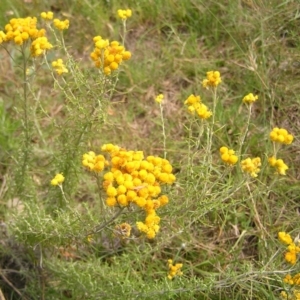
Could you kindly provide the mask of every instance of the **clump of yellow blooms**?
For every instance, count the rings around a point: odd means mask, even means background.
[[[299,285],[300,287],[300,273],[298,273],[293,276],[290,275],[292,274],[287,274],[283,280],[286,283],[292,285]]]
[[[103,39],[100,35],[93,38],[95,48],[94,49],[90,56],[94,62],[96,67],[102,69],[105,75],[110,75],[114,71],[118,69],[120,64],[124,61],[131,59],[131,53],[125,50],[125,47],[119,44],[119,42],[115,41],[110,42],[106,39]]]
[[[53,18],[53,12],[49,11],[47,12],[43,12],[41,13],[41,17],[46,20],[52,20]]]
[[[300,300],[300,290],[296,289],[295,288],[292,292],[291,294],[291,292],[287,293],[286,291],[282,291],[280,294],[282,299],[293,300]]]
[[[5,32],[0,30],[0,44],[11,41],[17,45],[23,45],[26,41],[31,40],[31,52],[32,56],[38,56],[44,53],[44,51],[52,48],[52,45],[50,44],[45,36],[46,32],[45,29],[39,29],[35,26],[37,26],[37,19],[34,17],[29,17],[25,18],[14,18],[9,21],[9,23],[5,25]]]
[[[284,144],[290,144],[292,143],[294,138],[292,134],[289,133],[286,129],[282,128],[274,127],[270,134],[270,139],[274,142],[276,142]]]
[[[178,263],[174,265],[173,264],[173,260],[169,259],[168,262],[169,270],[168,275],[168,279],[172,280],[175,276],[179,276],[183,274],[181,270],[181,269],[183,266],[183,264],[182,263]]]
[[[291,264],[295,265],[297,261],[297,256],[300,252],[300,243],[293,240],[289,233],[283,232],[279,232],[278,235],[279,240],[284,244],[287,245],[287,251],[284,256],[286,261]],[[283,291],[280,294],[282,299],[291,299],[295,300],[300,299],[300,290],[296,287],[300,285],[300,273],[296,273],[295,275],[288,274],[283,278],[283,282],[293,287],[289,288],[289,292]]]
[[[122,10],[124,9],[120,9],[117,11],[119,18],[122,18],[120,19],[125,20],[130,17],[132,16],[132,11],[130,9]]]
[[[235,151],[231,149],[226,148],[228,147],[222,146],[224,147],[221,147],[219,151],[220,151],[222,161],[230,165],[233,165],[237,163],[238,159],[239,158],[235,155]]]
[[[270,165],[271,166],[275,168],[276,168],[276,173],[280,174],[281,175],[286,175],[286,170],[288,170],[288,166],[286,165],[282,159],[277,159],[273,156],[269,158],[268,161]]]
[[[251,104],[255,102],[256,100],[257,102],[258,97],[256,94],[254,97],[253,93],[250,93],[243,98],[243,103],[247,104]]]
[[[103,171],[103,170],[108,163],[103,155],[96,155],[95,152],[91,151],[90,151],[87,153],[83,154],[82,159],[82,165],[88,169],[90,171],[99,172]]]
[[[202,103],[200,96],[196,96],[192,94],[185,100],[184,104],[187,105],[188,109],[188,110],[191,114],[195,114],[195,111],[201,119],[207,119],[212,116],[212,112],[209,110],[208,110],[207,106]]]
[[[205,88],[213,87],[217,87],[222,81],[221,79],[220,72],[218,71],[210,71],[206,73],[207,77],[202,82],[202,86]]]
[[[280,241],[288,246],[287,249],[288,250],[285,254],[285,260],[289,263],[293,265],[296,263],[297,259],[297,254],[300,253],[300,245],[298,242],[296,246],[296,244],[292,239],[290,235],[284,232],[279,232],[278,235],[278,237]]]
[[[62,59],[57,59],[57,60],[52,62],[52,66],[55,70],[58,75],[60,75],[64,73],[68,73],[68,70],[64,64]]]
[[[157,97],[156,95],[155,102],[160,103],[162,103],[164,96],[163,94],[159,94]]]
[[[69,20],[67,19],[62,21],[58,19],[54,19],[53,22],[54,26],[59,30],[62,31],[69,28]]]
[[[117,237],[122,238],[120,239],[125,239],[129,237],[131,233],[131,228],[130,224],[126,223],[119,224],[115,226],[114,235]]]
[[[162,190],[161,185],[174,183],[176,178],[172,173],[172,167],[168,160],[154,156],[147,156],[145,159],[143,151],[129,151],[112,144],[104,144],[100,150],[107,153],[110,157],[109,161],[106,161],[103,155],[97,155],[92,151],[83,155],[82,164],[91,171],[102,171],[107,164],[110,168],[103,176],[103,187],[107,196],[106,200],[106,204],[111,207],[117,206],[124,207],[134,205],[142,209],[145,213],[145,218],[144,222],[136,222],[138,230],[146,234],[149,239],[153,239],[159,230],[160,217],[157,215],[156,210],[167,204],[169,200],[166,195],[161,195]]]
[[[257,175],[260,171],[261,161],[262,160],[258,157],[254,158],[248,158],[244,160],[241,161],[241,167],[243,171],[248,173],[252,176],[250,177],[255,177],[259,176]]]
[[[55,186],[60,185],[64,182],[65,178],[61,173],[57,173],[59,174],[56,174],[54,178],[52,179],[50,183],[51,183],[51,185]]]
[[[47,38],[45,37],[39,37],[33,41],[30,48],[31,54],[34,58],[35,57],[42,55],[46,50],[50,50],[53,46],[49,43]]]

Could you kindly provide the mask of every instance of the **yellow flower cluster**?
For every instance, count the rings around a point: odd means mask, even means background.
[[[60,185],[64,182],[65,178],[61,173],[57,173],[59,174],[56,174],[54,178],[51,181],[51,185],[55,186]]]
[[[276,168],[276,173],[280,174],[281,175],[286,175],[286,170],[288,170],[288,166],[286,165],[282,159],[277,159],[273,156],[269,158],[268,161],[270,165],[271,166]]]
[[[241,161],[241,167],[243,171],[249,173],[252,177],[256,177],[259,175],[256,175],[260,172],[261,160],[259,157],[258,157],[251,159],[252,158],[248,158],[246,159]]]
[[[132,229],[129,223],[123,223],[121,224],[116,225],[114,232],[114,235],[122,239],[128,238],[130,236],[131,230]]]
[[[97,36],[93,39],[95,47],[93,51],[90,55],[91,59],[94,61],[96,68],[102,68],[104,75],[110,75],[114,71],[118,69],[120,64],[124,61],[131,59],[131,53],[125,50],[124,46],[120,45],[119,42],[115,41],[110,42],[106,39],[104,39],[100,36]]]
[[[156,95],[155,102],[160,103],[162,103],[164,96],[163,94],[159,94],[157,97]]]
[[[238,160],[238,158],[235,154],[235,151],[231,149],[228,149],[228,148],[224,146],[220,148],[221,159],[226,163],[232,165],[236,164]]]
[[[300,287],[300,273],[295,274],[294,276],[292,276],[289,274],[287,274],[283,280],[286,283],[292,285],[299,285]]]
[[[174,265],[173,264],[173,260],[169,259],[168,262],[169,269],[168,278],[169,279],[171,280],[172,279],[176,276],[179,276],[183,274],[181,270],[181,269],[183,266],[183,264],[182,263],[178,263]]]
[[[156,213],[157,209],[167,204],[169,200],[166,195],[161,195],[161,185],[174,183],[176,178],[172,173],[172,167],[168,160],[153,156],[144,157],[143,151],[129,151],[112,144],[106,144],[102,146],[101,150],[109,154],[111,160],[107,161],[103,155],[97,155],[91,151],[83,155],[82,160],[82,165],[91,171],[100,172],[107,166],[110,166],[110,170],[103,175],[103,187],[107,195],[106,204],[111,207],[116,206],[124,207],[133,204],[144,210],[146,215],[145,221],[136,223],[138,229],[142,232],[146,234],[149,239],[154,238],[159,229],[160,218]]]
[[[68,73],[68,70],[64,64],[62,59],[57,59],[57,60],[52,62],[52,66],[55,70],[58,75],[61,75],[63,73]]]
[[[247,104],[251,104],[255,102],[258,98],[258,97],[256,94],[254,97],[253,93],[250,93],[243,98],[243,103]]]
[[[202,103],[200,96],[196,96],[192,94],[185,100],[184,104],[188,106],[188,108],[189,112],[193,114],[196,112],[198,116],[202,119],[207,119],[212,116],[212,112],[208,110],[207,106]]]
[[[130,17],[132,16],[132,11],[129,9],[124,10],[120,9],[117,11],[119,18],[122,18],[120,19],[125,20]]]
[[[53,18],[53,12],[49,11],[47,12],[43,12],[41,13],[41,17],[46,20],[52,20]]]
[[[89,171],[100,172],[103,170],[108,163],[103,155],[96,155],[95,152],[91,151],[90,151],[87,153],[83,154],[82,159],[82,165],[88,169]]]
[[[207,77],[202,82],[203,87],[206,88],[212,87],[216,87],[222,82],[221,78],[220,73],[219,71],[210,71],[206,73]]]
[[[30,48],[31,54],[34,58],[35,57],[42,55],[46,50],[50,50],[53,46],[49,43],[47,38],[45,37],[39,37],[33,41]]]
[[[291,238],[290,234],[288,234],[285,232],[279,232],[278,235],[279,240],[283,243],[287,245],[289,245],[293,243],[293,239]]]
[[[276,142],[284,144],[290,144],[292,143],[294,138],[292,134],[289,133],[286,129],[274,127],[270,134],[270,139],[274,142]]]
[[[0,44],[4,42],[8,42],[12,41],[17,45],[23,45],[23,43],[30,39],[32,42],[32,44],[37,44],[36,40],[42,39],[44,47],[42,50],[51,49],[52,45],[50,44],[45,36],[45,29],[37,29],[36,24],[37,26],[37,19],[34,17],[29,17],[25,18],[14,18],[9,21],[9,23],[5,25],[5,32],[0,31]],[[37,50],[30,52],[36,56],[40,55],[43,51],[39,55]]]
[[[296,289],[292,290],[294,291],[289,291],[288,293],[285,291],[281,291],[280,295],[282,299],[289,300],[300,300],[300,290]]]
[[[292,239],[290,235],[284,232],[279,232],[278,235],[279,240],[283,243],[287,245],[288,245],[287,250],[287,251],[285,254],[285,260],[289,263],[293,265],[296,263],[297,259],[297,254],[300,253],[300,244],[296,245],[296,244]]]
[[[53,22],[54,26],[59,30],[62,31],[69,28],[69,20],[67,19],[63,21],[62,21],[58,19],[54,19]]]

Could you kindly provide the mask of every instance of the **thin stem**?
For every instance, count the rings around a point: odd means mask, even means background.
[[[246,127],[244,133],[240,142],[239,154],[241,157],[243,145],[247,135],[250,123],[251,114],[252,110],[252,105],[250,105],[252,104],[248,105],[248,115]]]
[[[65,204],[69,204],[69,202],[66,197],[64,192],[63,187],[60,183],[59,185],[58,185],[61,191],[63,198],[65,202]],[[63,205],[60,206],[63,207]]]
[[[166,139],[165,126],[163,112],[163,106],[161,102],[160,105],[160,109],[161,123],[162,127],[163,141],[164,154],[164,158],[165,160],[167,156],[166,145]]]
[[[208,152],[206,153],[210,153],[212,145],[212,138],[214,134],[215,117],[217,101],[217,88],[214,88],[213,91],[213,104],[212,119],[211,130],[209,132],[209,137]]]
[[[97,185],[98,189],[98,193],[100,202],[100,213],[104,218],[105,222],[106,221],[105,208],[103,199],[101,195],[101,194],[102,187],[100,181],[100,176],[97,176],[96,174]]]

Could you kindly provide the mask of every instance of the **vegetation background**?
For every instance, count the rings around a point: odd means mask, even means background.
[[[53,78],[43,67],[36,79],[39,88],[35,88],[35,92],[43,102],[43,106],[35,106],[35,100],[31,99],[36,124],[42,133],[33,134],[30,141],[32,149],[30,181],[23,181],[23,198],[18,192],[21,176],[17,168],[22,149],[22,141],[19,99],[22,83],[16,61],[0,48],[0,171],[0,206],[2,234],[0,260],[1,266],[0,281],[2,291],[7,299],[150,299],[154,297],[161,299],[279,299],[281,291],[287,289],[281,280],[291,269],[284,261],[284,250],[276,238],[279,231],[288,231],[295,237],[299,234],[300,156],[299,138],[300,68],[300,5],[298,0],[238,0],[234,1],[162,0],[110,1],[93,0],[75,1],[1,0],[0,29],[13,17],[39,16],[42,11],[53,11],[57,17],[70,19],[70,27],[64,36],[68,49],[85,74],[94,74],[94,66],[89,56],[93,48],[92,38],[97,35],[113,40],[121,40],[122,26],[116,15],[118,8],[131,8],[134,14],[127,22],[126,48],[132,52],[132,59],[123,65],[112,97],[103,117],[89,134],[86,144],[74,146],[82,154],[105,143],[113,143],[132,150],[142,150],[148,155],[164,155],[159,105],[153,101],[156,95],[163,92],[165,98],[163,105],[168,159],[173,166],[177,181],[168,191],[170,202],[161,212],[161,229],[155,240],[135,239],[125,243],[111,244],[109,231],[93,237],[93,243],[87,243],[85,236],[89,227],[102,221],[95,182],[80,167],[80,154],[74,162],[74,181],[69,183],[66,194],[73,200],[71,211],[59,206],[59,196],[49,183],[55,172],[59,172],[69,152],[61,150],[62,156],[55,156],[62,123],[70,117],[64,107],[66,99],[53,83]],[[237,170],[229,171],[219,157],[219,148],[223,145],[239,150],[239,140],[246,127],[248,113],[241,100],[249,92],[257,94],[259,99],[254,106],[243,152],[245,156],[267,157],[273,151],[268,135],[273,127],[284,127],[296,137],[293,144],[280,150],[280,155],[289,167],[286,177],[275,175],[264,165],[259,180],[245,181],[243,174]],[[200,94],[209,108],[213,105],[210,93],[202,88],[202,81],[209,70],[220,70],[222,82],[218,89],[218,101],[215,112],[216,126],[213,146],[207,153],[205,132],[199,140],[199,131],[204,129],[186,111],[182,102],[191,94]],[[167,259],[183,263],[183,274],[170,281],[167,277],[168,271]],[[66,135],[66,149],[72,151],[72,135]],[[133,213],[129,211],[121,217],[121,221],[127,221]],[[27,201],[33,193],[39,201],[34,203]],[[18,61],[18,53],[14,52],[11,56]],[[80,99],[85,102],[83,93]]]

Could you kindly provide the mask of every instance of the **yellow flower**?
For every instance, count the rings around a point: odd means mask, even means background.
[[[201,100],[200,96],[196,96],[192,94],[185,100],[184,104],[188,106],[188,110],[191,114],[195,114],[195,111],[201,119],[207,119],[212,116],[212,112],[207,108],[207,106],[202,103]]]
[[[101,68],[105,75],[110,75],[113,71],[117,70],[119,66],[122,62],[131,59],[131,53],[125,50],[124,46],[120,45],[119,42],[115,41],[110,42],[106,39],[103,39],[100,35],[93,38],[95,47],[93,51],[90,56],[94,63],[97,68]]]
[[[275,168],[276,168],[276,173],[282,175],[286,175],[286,170],[290,169],[287,166],[282,159],[277,159],[273,156],[269,158],[268,161],[270,165],[271,166]]]
[[[285,253],[285,260],[289,263],[293,265],[296,264],[297,259],[296,252],[294,251],[289,251]]]
[[[53,22],[54,26],[59,30],[62,31],[69,28],[69,20],[67,19],[63,21],[62,21],[58,19],[54,19]]]
[[[231,149],[227,149],[229,148],[223,146],[223,147],[220,148],[221,159],[226,163],[230,165],[233,165],[237,163],[238,159],[239,158],[235,155],[235,151]]]
[[[55,70],[58,75],[61,75],[63,73],[68,73],[68,69],[66,67],[63,63],[62,59],[58,59],[58,60],[52,62],[52,66]]]
[[[289,245],[293,243],[293,241],[291,237],[288,233],[284,232],[279,232],[278,235],[279,240],[283,243]]]
[[[259,168],[261,165],[261,159],[258,157],[252,159],[250,158],[248,158],[242,161],[241,162],[241,167],[243,171],[248,173],[253,177],[257,177],[260,170]]]
[[[169,259],[168,262],[169,270],[168,275],[168,279],[172,280],[175,276],[179,276],[183,274],[181,270],[181,269],[183,266],[183,264],[182,263],[178,263],[174,265],[173,264],[173,260]]]
[[[220,73],[219,71],[210,71],[205,74],[207,75],[206,79],[203,80],[202,84],[204,88],[215,87],[216,87],[222,82],[221,78]]]
[[[51,45],[46,37],[39,37],[32,42],[30,50],[31,50],[31,54],[34,58],[35,57],[42,55],[46,50],[49,50],[53,48],[52,43]]]
[[[250,93],[243,98],[243,103],[250,104],[254,103],[258,98],[257,94],[255,97],[253,94],[254,93]]]
[[[162,103],[164,96],[163,94],[159,94],[157,97],[156,95],[155,102],[160,103]]]
[[[49,11],[47,12],[43,12],[41,13],[41,17],[46,20],[52,20],[53,18],[53,12]]]
[[[129,9],[124,10],[120,9],[117,11],[119,18],[122,18],[120,19],[125,20],[130,17],[132,16],[132,11]]]
[[[51,181],[51,185],[55,186],[60,185],[64,182],[65,178],[61,173],[57,173],[59,174],[56,174],[54,178]]]
[[[282,128],[274,127],[270,134],[270,139],[274,142],[276,142],[284,144],[291,144],[294,138],[292,134],[289,133],[286,129]]]

